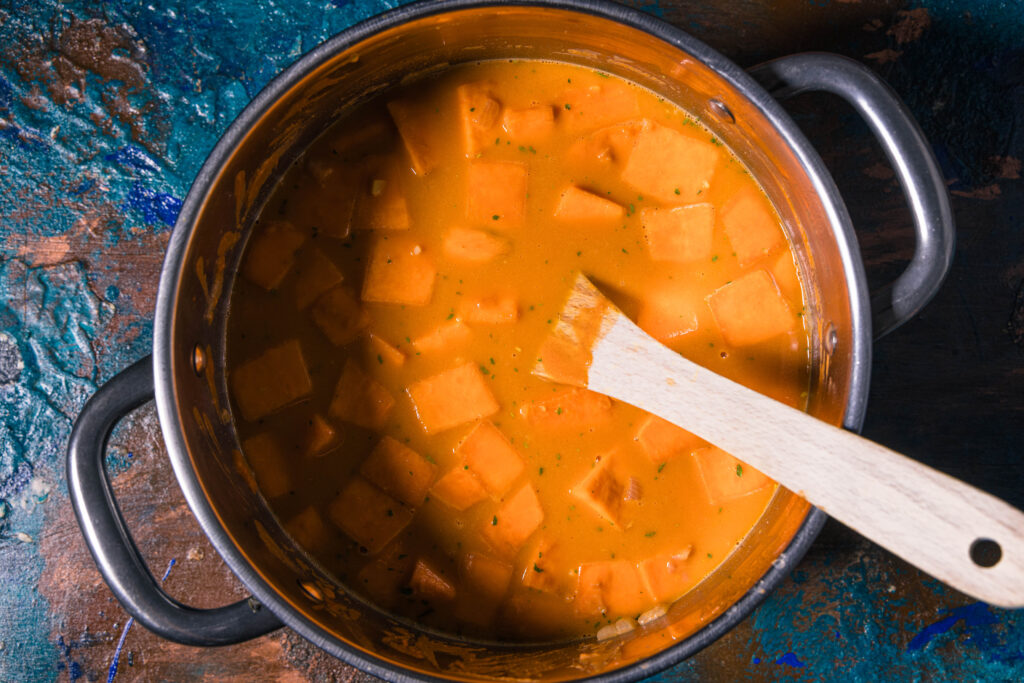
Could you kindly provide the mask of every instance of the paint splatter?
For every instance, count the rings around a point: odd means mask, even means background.
[[[111,662],[108,670],[107,683],[112,683],[117,675],[121,654],[129,631],[134,623],[134,617],[129,617],[119,639]],[[176,562],[176,558],[172,558],[169,562],[167,567],[161,579],[161,584],[166,580]]]
[[[997,623],[998,619],[990,610],[987,604],[980,602],[975,602],[949,611],[949,616],[931,624],[920,631],[908,644],[907,650],[911,652],[923,649],[939,635],[947,633],[962,621],[967,630],[972,633],[972,637],[977,637],[977,630]]]
[[[787,652],[776,660],[775,663],[780,665],[784,665],[796,668],[800,668],[805,666],[803,662],[799,660],[795,653],[791,652]]]

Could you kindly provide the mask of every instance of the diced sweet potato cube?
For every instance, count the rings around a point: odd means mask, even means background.
[[[638,134],[636,142],[622,173],[622,180],[640,192],[663,202],[692,202],[698,200],[698,194],[708,188],[720,156],[718,148],[709,142],[696,139],[668,127],[653,124]]]
[[[407,393],[412,401],[418,418],[425,432],[429,434],[443,431],[462,424],[494,414],[500,407],[479,369],[472,363],[466,363],[414,383],[407,388]]]
[[[242,444],[242,450],[256,478],[257,483],[262,493],[268,498],[275,498],[286,494],[291,490],[292,486],[290,471],[285,462],[286,456],[278,441],[270,433],[263,433],[246,439]]]
[[[301,310],[306,308],[316,300],[319,296],[342,282],[343,276],[341,272],[330,259],[320,249],[313,248],[297,269],[294,289],[297,308]]]
[[[411,522],[414,512],[358,475],[349,481],[335,500],[328,505],[328,518],[348,536],[374,554],[378,552],[400,533]]]
[[[418,558],[408,585],[416,596],[429,601],[448,602],[456,598],[456,590],[454,585],[444,577],[441,571],[422,558]]]
[[[469,433],[456,449],[456,453],[461,456],[471,472],[476,476],[491,495],[496,497],[503,495],[523,471],[524,464],[522,459],[502,432],[489,420],[483,420]]]
[[[552,427],[560,426],[576,428],[583,426],[593,426],[607,420],[611,415],[612,401],[607,396],[581,388],[561,389],[553,394],[549,398],[524,405],[520,410],[521,414],[528,419],[531,424]]]
[[[292,538],[301,546],[310,551],[316,551],[322,549],[329,543],[330,533],[323,519],[314,506],[308,506],[284,524],[285,529]]]
[[[427,109],[421,104],[413,100],[393,100],[387,103],[388,110],[397,128],[417,175],[423,175],[429,172],[437,165],[438,152],[432,139],[431,130],[432,123]]]
[[[505,239],[482,230],[456,227],[449,230],[445,236],[443,249],[446,256],[454,262],[466,264],[483,264],[494,260],[509,253],[511,249],[510,243]]]
[[[533,142],[543,139],[553,133],[555,121],[553,108],[548,105],[540,105],[522,109],[505,109],[502,125],[507,135],[514,141]]]
[[[698,465],[709,501],[714,506],[753,493],[769,485],[773,482],[764,474],[750,466],[743,463],[728,453],[713,445],[695,450],[692,454]]]
[[[562,192],[558,205],[552,215],[562,221],[580,223],[594,223],[605,224],[621,220],[624,215],[624,210],[622,206],[606,198],[574,186],[570,186]]]
[[[471,158],[476,156],[485,145],[493,145],[497,124],[501,116],[501,104],[491,95],[489,86],[484,83],[470,83],[461,85],[456,89],[457,105],[462,124],[464,143],[464,154]]]
[[[467,219],[477,225],[486,225],[496,228],[518,226],[524,218],[527,187],[528,170],[525,164],[512,162],[475,160],[470,162],[467,171]]]
[[[591,616],[603,613],[606,617],[633,616],[645,610],[652,603],[641,579],[640,573],[636,565],[626,560],[614,560],[612,561],[585,563],[579,567],[579,580],[575,600],[575,611],[580,616]]]
[[[422,354],[428,354],[444,352],[451,352],[469,342],[472,337],[472,331],[457,317],[442,323],[430,332],[413,340],[412,344],[415,350]]]
[[[376,365],[393,370],[401,367],[405,361],[405,354],[382,338],[372,333],[367,335],[366,348],[370,366]]]
[[[422,504],[427,493],[434,481],[437,467],[418,453],[391,437],[384,436],[361,466],[360,472],[366,479],[375,484],[391,496],[413,508]]]
[[[682,263],[707,260],[711,258],[715,214],[714,205],[709,202],[671,208],[649,208],[641,211],[641,218],[644,234],[652,260]]]
[[[277,289],[293,265],[295,252],[301,247],[305,240],[305,235],[286,222],[276,222],[259,231],[252,237],[245,256],[242,272],[247,279],[266,290]]]
[[[500,608],[498,621],[503,629],[509,630],[520,638],[536,641],[544,638],[557,639],[575,636],[576,634],[566,632],[565,622],[566,600],[561,596],[538,592],[513,592],[503,602]]]
[[[648,415],[641,424],[637,432],[636,439],[647,456],[656,464],[661,464],[682,453],[688,453],[706,442],[695,435],[655,415]]]
[[[698,318],[697,311],[703,307],[697,292],[689,288],[669,285],[652,291],[642,300],[636,323],[646,332],[663,343],[668,343],[698,329]]]
[[[379,430],[384,426],[395,404],[395,399],[384,386],[368,375],[351,357],[346,362],[329,408],[329,415],[368,429]]]
[[[764,270],[758,270],[747,274],[721,287],[706,298],[715,320],[727,342],[732,345],[741,346],[758,343],[794,328],[795,317],[769,274]]]
[[[335,346],[343,346],[356,339],[369,324],[369,318],[349,289],[344,286],[338,286],[321,295],[310,310],[310,314],[314,322]]]
[[[592,468],[580,482],[570,492],[589,505],[598,515],[614,524],[619,524],[626,487],[623,477],[617,472],[614,466],[614,458],[612,454],[604,454],[597,459]]]
[[[469,553],[462,557],[459,567],[460,584],[459,599],[454,609],[456,618],[463,621],[480,625],[486,625],[493,621],[499,605],[507,591],[513,569],[510,564],[479,553]]]
[[[530,552],[527,557],[526,564],[519,575],[523,585],[534,590],[550,593],[567,594],[564,589],[569,575],[560,575],[558,570],[565,567],[564,558],[559,558],[558,544],[544,537],[537,545],[534,551]]]
[[[464,511],[487,497],[487,492],[478,478],[463,463],[455,466],[441,477],[431,490],[431,497],[458,511]]]
[[[485,522],[483,529],[483,537],[495,550],[505,556],[514,555],[540,526],[544,518],[543,510],[535,492],[530,484],[525,484],[501,505],[491,520]]]
[[[571,89],[565,92],[560,99],[559,118],[570,133],[575,134],[588,130],[594,130],[614,123],[637,118],[640,112],[636,87],[611,80],[603,84]]]
[[[611,164],[622,164],[627,160],[632,149],[635,144],[637,135],[650,124],[641,120],[614,124],[588,134],[571,145],[568,151],[567,156],[570,160],[588,164],[596,162]]]
[[[789,250],[783,250],[773,264],[771,268],[771,274],[782,294],[791,302],[802,302],[802,290],[797,269],[793,255]]]
[[[721,216],[724,230],[741,266],[749,265],[785,242],[785,237],[767,198],[757,191],[750,190],[734,196],[722,207]]]
[[[325,159],[310,158],[305,165],[309,179],[297,183],[287,207],[287,214],[299,227],[307,229],[315,235],[323,235],[337,239],[344,239],[350,236],[354,209],[363,179],[363,169],[358,165],[342,163],[336,158]]]
[[[312,386],[299,341],[294,338],[266,351],[261,355],[238,366],[231,376],[231,382],[234,398],[244,419],[254,421],[302,399],[311,394]]]
[[[430,255],[424,251],[418,240],[404,236],[393,236],[388,239],[378,239],[373,246],[362,289],[362,300],[368,302],[419,305],[430,303],[437,269]]]
[[[679,597],[690,587],[692,578],[688,570],[687,561],[693,549],[689,546],[680,552],[653,557],[640,562],[639,568],[644,586],[649,596],[654,600],[660,602],[673,600]]]
[[[518,321],[518,305],[516,297],[510,294],[499,294],[472,300],[464,301],[460,307],[460,315],[470,323],[489,324],[509,324]]]
[[[497,603],[507,592],[513,569],[511,564],[478,552],[465,553],[460,563],[459,568],[462,585],[469,591],[489,602]]]
[[[400,231],[408,229],[411,225],[408,205],[403,187],[403,169],[396,165],[377,158],[367,161],[365,174],[359,182],[360,191],[356,200],[351,226],[356,230]]]
[[[339,440],[337,432],[333,426],[323,417],[319,414],[314,414],[310,421],[305,440],[304,454],[308,457],[320,456],[336,445]]]
[[[395,604],[400,598],[402,589],[408,585],[414,563],[414,559],[399,539],[389,545],[376,557],[359,571],[356,577],[355,588],[370,598],[378,605],[388,608]]]

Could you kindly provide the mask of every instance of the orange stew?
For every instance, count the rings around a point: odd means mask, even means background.
[[[497,61],[461,66],[368,103],[325,133],[289,171],[264,208],[242,260],[229,318],[228,373],[241,447],[263,493],[291,536],[344,583],[386,611],[471,637],[529,639],[592,635],[650,619],[712,572],[755,525],[776,488],[765,476],[682,429],[601,395],[549,383],[530,374],[576,272],[588,273],[643,329],[696,362],[792,405],[804,405],[808,380],[808,346],[801,289],[791,250],[774,209],[743,165],[708,130],[675,105],[623,80],[577,66],[535,61]]]

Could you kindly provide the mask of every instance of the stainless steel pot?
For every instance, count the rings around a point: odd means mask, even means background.
[[[846,59],[826,54],[795,55],[744,71],[692,37],[645,14],[599,0],[536,0],[495,4],[462,0],[443,0],[407,6],[350,28],[312,51],[268,85],[239,116],[211,154],[191,188],[170,241],[159,287],[153,352],[103,386],[82,410],[69,444],[69,488],[79,522],[103,576],[126,609],[145,626],[168,639],[193,645],[228,645],[286,625],[348,663],[387,679],[432,678],[638,679],[675,664],[716,639],[751,612],[805,552],[826,517],[789,491],[779,490],[760,524],[715,573],[670,608],[667,617],[622,639],[531,644],[469,643],[395,620],[352,595],[292,542],[259,494],[237,444],[225,381],[225,330],[231,287],[250,228],[273,184],[315,136],[357,104],[394,84],[462,62],[509,57],[567,61],[611,72],[650,88],[696,115],[746,163],[775,204],[797,253],[812,309],[812,385],[809,413],[857,431],[863,420],[868,389],[872,327],[880,337],[914,315],[935,293],[951,263],[954,229],[945,186],[926,141],[895,95],[866,69]],[[147,570],[120,515],[103,467],[106,438],[118,419],[155,395],[171,463],[188,503],[218,551],[254,597],[213,611],[189,608],[168,597]],[[808,90],[830,91],[851,103],[869,123],[891,160],[906,193],[916,227],[917,249],[907,271],[875,297],[873,319],[855,236],[840,195],[817,154],[774,98]]]

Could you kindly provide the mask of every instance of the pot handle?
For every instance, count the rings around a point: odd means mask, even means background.
[[[67,460],[69,493],[77,519],[91,553],[106,582],[126,610],[147,628],[164,638],[181,644],[201,646],[229,645],[257,637],[279,628],[282,624],[271,612],[251,597],[233,604],[213,609],[197,609],[184,605],[167,595],[147,567],[128,530],[114,496],[105,465],[105,452],[108,439],[115,424],[128,413],[152,399],[154,395],[152,356],[147,356],[124,370],[105,384],[88,400],[76,421],[70,437]]]
[[[756,66],[749,71],[775,98],[784,99],[807,91],[823,91],[839,96],[853,106],[866,121],[885,152],[897,175],[907,199],[916,231],[916,243],[912,260],[895,281],[872,293],[873,327],[875,338],[881,338],[913,317],[935,295],[951,266],[955,240],[955,226],[946,184],[930,146],[910,112],[891,88],[865,66],[848,58],[829,53],[806,53],[783,57]]]

